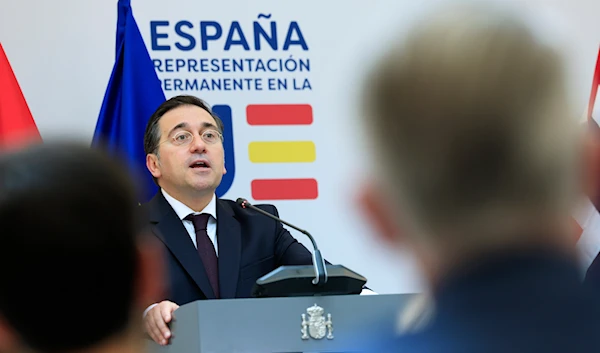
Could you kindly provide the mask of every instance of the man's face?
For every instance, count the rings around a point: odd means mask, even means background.
[[[215,119],[206,110],[193,105],[185,105],[174,109],[163,115],[159,121],[160,138],[157,151],[159,155],[149,154],[147,158],[147,166],[153,176],[158,179],[160,186],[170,194],[175,195],[182,193],[205,191],[213,193],[220,183],[223,176],[226,172],[224,165],[224,151],[222,141],[218,136],[215,143],[206,142],[202,137],[203,133],[206,138],[215,137],[210,131],[219,132]]]

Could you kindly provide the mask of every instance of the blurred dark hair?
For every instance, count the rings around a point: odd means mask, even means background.
[[[31,348],[42,351],[51,352],[79,349],[91,346],[126,328],[132,311],[137,264],[136,239],[138,232],[137,209],[132,186],[122,167],[99,151],[73,144],[50,144],[46,143],[0,157],[0,223],[3,228],[0,234],[0,276],[2,283],[0,294],[0,314]]]

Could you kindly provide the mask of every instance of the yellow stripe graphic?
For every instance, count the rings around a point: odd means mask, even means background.
[[[283,142],[251,142],[248,149],[250,161],[254,163],[289,163],[314,162],[316,158],[316,151],[315,144],[311,141],[285,141]]]

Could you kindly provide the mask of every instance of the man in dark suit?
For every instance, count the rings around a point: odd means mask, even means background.
[[[144,315],[145,327],[148,334],[159,344],[167,344],[171,334],[166,324],[171,321],[173,312],[181,305],[201,299],[236,298],[250,297],[252,287],[257,279],[282,265],[302,265],[311,264],[311,253],[290,234],[279,222],[241,207],[232,201],[216,198],[215,191],[225,173],[223,142],[223,124],[204,101],[192,96],[177,96],[168,100],[159,107],[149,120],[145,134],[145,149],[148,169],[161,189],[149,203],[142,205],[143,212],[148,215],[152,233],[163,243],[168,265],[168,293],[162,302],[150,306]],[[271,205],[258,205],[266,211],[277,216],[277,209]]]
[[[572,230],[572,211],[582,192],[582,146],[579,126],[571,109],[564,63],[558,51],[548,44],[554,37],[544,37],[513,16],[490,4],[452,5],[423,20],[399,46],[393,45],[371,75],[366,90],[368,119],[365,124],[379,157],[377,177],[369,187],[362,188],[364,209],[389,244],[412,250],[426,279],[433,302],[429,322],[419,331],[390,340],[374,339],[369,349],[376,352],[600,352],[600,307],[598,301],[583,285]],[[373,324],[360,328],[364,332],[378,327]]]

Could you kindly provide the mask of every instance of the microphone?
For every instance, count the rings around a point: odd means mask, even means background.
[[[313,236],[307,231],[291,224],[261,209],[250,204],[247,200],[242,198],[238,198],[235,202],[243,208],[249,208],[266,216],[272,219],[282,223],[306,235],[310,240],[314,249],[312,255],[312,259],[316,277],[311,281],[315,285],[321,286],[327,283],[328,277],[326,268],[324,260]]]
[[[251,210],[290,227],[306,235],[310,240],[313,246],[312,259],[312,265],[288,266],[282,266],[259,278],[255,283],[252,293],[253,297],[279,297],[302,296],[359,294],[367,280],[363,276],[340,265],[326,265],[324,260],[313,236],[307,231],[281,219],[251,204],[245,198],[237,198],[236,203],[244,209]]]

